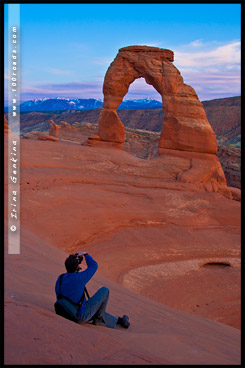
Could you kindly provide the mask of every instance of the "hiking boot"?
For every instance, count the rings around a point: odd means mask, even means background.
[[[127,315],[123,315],[123,317],[119,317],[117,323],[118,324],[125,328],[128,328],[130,326],[129,317]]]

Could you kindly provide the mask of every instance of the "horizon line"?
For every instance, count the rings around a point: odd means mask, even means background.
[[[54,97],[36,97],[32,99],[28,99],[24,100],[21,101],[20,105],[25,102],[32,101],[40,99],[41,100],[46,98],[47,99],[51,99],[72,100],[77,100],[75,99],[82,100],[87,100],[92,99],[103,102],[103,99],[99,98],[90,97],[86,98],[81,98],[77,97],[73,98],[69,97],[61,97],[58,96]],[[241,97],[241,94],[237,95],[231,96],[212,98],[210,99],[200,100],[200,102],[210,101],[214,100],[218,100],[228,98]],[[122,101],[122,102],[135,100],[135,101],[139,100],[150,99],[153,101],[162,102],[154,98],[149,97],[145,97],[143,98],[130,98]],[[5,103],[9,101],[8,100],[7,98],[5,101],[4,99],[4,107],[8,107],[7,103],[6,105]]]

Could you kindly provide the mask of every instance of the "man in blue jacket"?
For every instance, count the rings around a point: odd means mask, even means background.
[[[75,303],[78,303],[84,291],[86,284],[94,275],[98,268],[98,264],[90,255],[85,252],[80,252],[70,255],[65,261],[65,265],[67,272],[63,276],[61,285],[59,290],[59,283],[61,275],[57,279],[55,287],[55,290],[57,297],[60,292],[64,296],[70,299]],[[100,324],[104,323],[107,327],[113,328],[117,325],[120,325],[125,328],[128,328],[130,324],[128,316],[124,315],[118,318],[106,312],[106,308],[109,297],[109,289],[106,287],[101,287],[92,297],[87,300],[84,298],[81,306],[78,312],[76,322],[81,323],[93,321],[93,324]],[[81,269],[79,265],[84,256],[87,266],[86,270],[79,272]]]

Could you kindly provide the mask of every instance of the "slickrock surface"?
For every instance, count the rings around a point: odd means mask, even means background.
[[[66,257],[65,252],[50,245],[26,229],[22,227],[21,236],[21,255],[8,255],[5,247],[5,300],[4,304],[5,316],[5,341],[4,348],[5,364],[20,365],[128,365],[150,365],[154,364],[167,365],[171,364],[200,365],[231,365],[240,364],[240,331],[232,327],[178,311],[134,293],[107,279],[98,274],[88,283],[88,288],[91,295],[101,286],[106,285],[110,290],[110,296],[107,310],[114,315],[121,315],[126,312],[130,317],[131,325],[127,331],[118,327],[114,329],[88,324],[78,325],[54,314],[53,306],[54,300],[54,285],[57,275],[64,272],[63,262]]]
[[[70,125],[65,122],[59,125],[59,129],[56,136],[50,135],[51,139],[59,139],[79,142],[89,146],[93,146],[105,144],[105,146],[111,145],[111,148],[118,148],[134,154],[138,157],[147,158],[151,158],[158,157],[158,152],[159,150],[161,155],[172,156],[175,160],[178,156],[181,160],[185,159],[189,165],[189,169],[179,173],[177,180],[183,182],[204,183],[206,190],[210,191],[220,192],[232,199],[232,195],[226,184],[227,184],[225,176],[221,165],[217,156],[212,154],[208,154],[195,152],[189,152],[176,150],[158,149],[157,148],[159,137],[157,133],[149,133],[145,131],[126,129],[126,139],[123,145],[119,142],[110,142],[104,143],[99,135],[87,136],[88,132],[91,131],[91,124],[82,124],[78,130],[78,124]],[[55,124],[51,119],[50,134],[56,131]],[[27,133],[24,138],[32,137]],[[238,176],[236,180],[240,180]],[[206,182],[210,180],[210,184]],[[228,163],[228,168],[230,168]]]
[[[240,258],[240,203],[226,198],[221,193],[207,191],[207,187],[212,181],[204,183],[189,183],[175,180],[181,172],[188,172],[190,162],[183,157],[163,156],[153,160],[146,161],[124,152],[110,149],[83,146],[69,142],[57,142],[22,140],[22,167],[21,171],[22,213],[21,220],[38,236],[48,242],[69,252],[85,247],[93,246],[93,252],[102,251],[100,260],[103,264],[103,271],[107,277],[111,275],[116,282],[120,279],[121,274],[143,265],[148,265],[174,259],[188,260],[194,258]],[[111,244],[111,250],[104,253],[100,242],[107,241],[120,231],[121,235],[116,242]],[[235,279],[230,281],[239,295],[239,266]],[[128,231],[138,231],[137,228],[149,234],[137,239],[137,235],[128,235]],[[141,251],[141,244],[148,240],[143,259],[139,262]],[[240,301],[239,297],[230,304],[231,310],[233,303],[237,312]],[[220,289],[220,300],[226,299],[225,284],[224,290]],[[115,252],[115,261],[103,262]],[[226,267],[221,272],[236,272],[234,268]],[[236,327],[239,327],[239,313],[236,313]],[[124,255],[125,246],[130,248]],[[116,261],[120,257],[120,268]],[[153,235],[158,228],[158,236]],[[201,291],[197,285],[197,294]],[[229,310],[227,318],[231,318]],[[176,287],[182,287],[177,282]],[[226,310],[224,310],[224,320],[226,315]]]
[[[147,131],[138,129],[125,128],[125,140],[121,148],[127,152],[140,158],[149,159],[157,158],[159,156],[158,147],[160,137],[160,133]],[[91,145],[96,145],[96,140],[101,141],[100,137],[96,134],[98,131],[98,124],[84,123],[75,122],[75,123],[71,125],[65,122],[60,122],[59,125],[55,123],[51,119],[50,130],[50,134],[55,137],[55,136],[62,140],[72,141],[83,144],[92,143]],[[217,154],[223,169],[228,186],[240,189],[241,187],[241,149],[230,146],[228,147],[221,145],[219,145]],[[42,132],[33,132],[24,134],[24,138],[34,139],[38,139],[38,135]],[[53,132],[52,124],[54,124],[60,127],[56,135]]]
[[[191,170],[189,157],[166,154],[152,160],[144,160],[123,151],[108,148],[83,146],[74,142],[21,139],[21,255],[5,255],[5,364],[182,364],[193,365],[240,364],[240,203],[214,190],[213,184],[218,178],[207,177],[205,182],[178,181],[178,177]],[[117,328],[113,330],[101,326],[77,325],[54,314],[54,284],[58,275],[63,272],[66,255],[77,250],[85,250],[99,262],[99,270],[87,287],[91,294],[99,287],[106,284],[111,290],[108,311],[117,315],[128,314],[132,323],[128,331]]]

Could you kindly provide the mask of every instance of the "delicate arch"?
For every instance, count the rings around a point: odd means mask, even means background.
[[[208,153],[217,153],[217,143],[215,135],[207,119],[202,103],[200,102],[194,89],[183,82],[183,79],[179,71],[172,63],[174,59],[173,51],[169,50],[146,46],[131,46],[120,49],[116,57],[109,67],[106,73],[103,86],[103,92],[104,96],[103,109],[100,114],[99,121],[99,128],[98,133],[102,141],[121,143],[125,141],[125,128],[118,116],[116,110],[127,93],[130,85],[136,79],[143,77],[147,83],[153,86],[161,96],[163,103],[162,105],[165,112],[159,146],[159,152],[161,155],[161,149],[170,149],[199,152]]]

